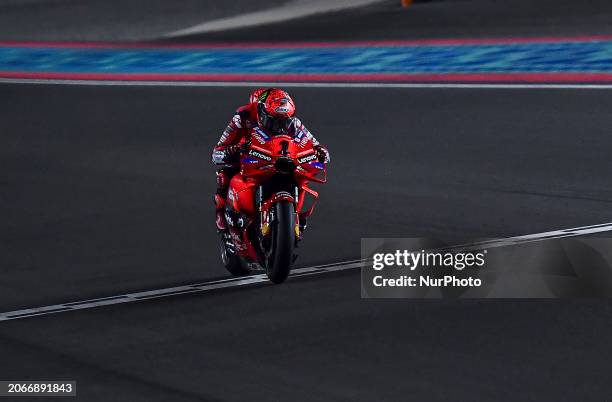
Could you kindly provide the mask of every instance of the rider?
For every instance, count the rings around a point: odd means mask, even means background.
[[[327,148],[320,144],[298,118],[294,117],[295,111],[295,103],[286,91],[276,88],[262,88],[255,91],[250,95],[249,104],[239,107],[224,131],[220,139],[213,150],[212,157],[213,163],[222,167],[217,170],[217,188],[215,196],[216,216],[216,224],[219,231],[227,228],[224,212],[230,180],[240,170],[240,163],[239,159],[241,148],[244,144],[250,142],[250,132],[253,127],[258,126],[271,135],[283,134],[294,136],[302,134],[311,139],[320,161],[326,163],[331,160]]]

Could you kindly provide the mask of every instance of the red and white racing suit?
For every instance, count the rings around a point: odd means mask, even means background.
[[[226,225],[224,214],[227,194],[231,178],[239,171],[240,165],[239,157],[241,145],[250,142],[250,134],[253,127],[257,126],[257,103],[253,102],[238,108],[213,150],[212,157],[213,163],[222,167],[217,170],[217,188],[215,196],[216,215],[216,222],[218,230],[226,230]],[[316,139],[298,118],[292,117],[283,134],[294,136],[304,133],[311,140],[321,161],[328,164],[330,157],[327,148],[320,144]]]

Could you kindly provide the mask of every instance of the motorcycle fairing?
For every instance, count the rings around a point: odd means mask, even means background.
[[[255,261],[260,257],[253,244],[258,240],[249,238],[249,233],[255,233],[248,228],[257,220],[260,226],[258,232],[264,239],[269,237],[271,225],[273,221],[273,206],[280,201],[289,201],[295,205],[295,228],[296,238],[300,239],[299,221],[312,215],[319,193],[307,186],[310,181],[326,183],[326,173],[323,165],[319,161],[312,143],[305,135],[293,137],[286,135],[270,136],[255,126],[251,133],[251,140],[241,158],[241,171],[231,179],[228,195],[228,210],[232,210],[242,215],[242,225],[228,225],[238,253],[243,257]],[[313,203],[307,210],[303,211],[306,193],[313,197]],[[281,187],[276,189],[274,182],[280,178]],[[264,187],[267,189],[265,193],[256,191]]]

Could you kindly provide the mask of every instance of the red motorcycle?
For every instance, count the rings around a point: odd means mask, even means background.
[[[221,249],[223,264],[229,272],[236,276],[249,274],[254,268],[263,268],[272,282],[281,283],[285,281],[297,256],[294,251],[302,237],[305,221],[312,213],[319,194],[308,186],[309,182],[326,183],[326,165],[319,161],[311,140],[304,133],[294,137],[286,135],[271,136],[256,126],[251,133],[251,140],[242,146],[240,172],[232,178],[229,188],[225,215],[228,225],[228,231],[222,233]],[[305,208],[306,194],[310,196],[309,207]]]

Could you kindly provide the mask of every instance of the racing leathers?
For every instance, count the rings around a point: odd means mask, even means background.
[[[231,178],[240,170],[239,160],[241,148],[250,142],[250,134],[253,128],[258,125],[257,112],[257,103],[253,102],[238,108],[236,112],[222,134],[212,153],[212,162],[220,167],[217,171],[217,187],[214,199],[216,210],[216,223],[218,230],[226,230],[227,226],[224,214],[227,194]],[[327,148],[320,144],[316,139],[298,118],[292,116],[283,129],[282,134],[296,136],[302,133],[311,139],[320,161],[327,163],[331,160]]]

